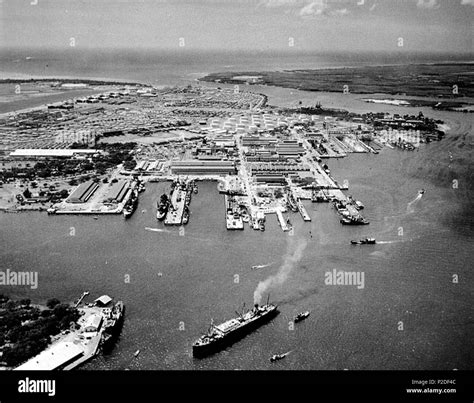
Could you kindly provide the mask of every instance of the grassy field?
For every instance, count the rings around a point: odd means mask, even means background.
[[[429,64],[357,67],[313,70],[293,70],[254,72],[229,72],[213,73],[201,78],[202,81],[241,84],[245,83],[276,86],[311,91],[340,92],[348,91],[352,93],[369,94],[379,93],[395,95],[400,94],[411,96],[432,97],[440,97],[453,99],[461,97],[474,97],[474,65],[469,63],[451,64]]]

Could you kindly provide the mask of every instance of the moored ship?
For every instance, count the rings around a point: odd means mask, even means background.
[[[122,301],[118,301],[115,305],[104,313],[105,317],[104,324],[104,329],[102,334],[101,345],[104,350],[106,350],[112,347],[113,343],[117,338],[120,332],[121,326],[123,322],[123,319],[125,307]]]
[[[166,194],[162,194],[160,198],[160,201],[161,202],[157,203],[157,219],[161,221],[165,219],[167,213],[169,208],[170,202],[169,198]]]
[[[133,190],[133,192],[130,198],[125,205],[123,210],[123,214],[125,218],[129,218],[133,213],[136,209],[138,204],[138,192],[137,190]]]
[[[231,319],[215,327],[212,323],[207,333],[203,335],[193,343],[193,355],[196,357],[202,357],[219,351],[242,338],[249,333],[275,317],[279,312],[276,305],[267,303],[261,306],[257,304],[250,310],[240,315],[236,318]]]

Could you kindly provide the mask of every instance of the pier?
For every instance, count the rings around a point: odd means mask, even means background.
[[[281,209],[276,209],[276,211],[275,211],[280,225],[282,229],[282,230],[286,232],[291,230],[292,227],[288,225],[286,221],[283,216]]]
[[[297,202],[297,206],[300,213],[304,221],[308,222],[311,221],[311,218],[307,212],[302,202],[298,198]]]
[[[179,185],[177,185],[174,190],[171,197],[171,204],[166,216],[164,223],[166,225],[181,225],[183,221],[183,217],[185,206],[185,200],[186,192],[181,189]]]

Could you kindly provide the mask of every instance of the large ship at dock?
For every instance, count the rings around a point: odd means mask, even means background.
[[[268,302],[264,305],[260,306],[257,304],[250,310],[242,314],[221,324],[216,326],[212,324],[207,333],[203,335],[193,343],[193,356],[198,357],[203,357],[219,351],[237,341],[260,326],[274,318],[279,312],[276,305],[270,304]]]
[[[104,350],[108,350],[111,346],[112,347],[120,332],[121,326],[123,322],[124,311],[125,309],[124,305],[122,301],[118,301],[112,308],[108,308],[103,312],[104,318],[104,329],[102,334],[101,345]]]
[[[134,189],[130,198],[126,203],[123,209],[123,214],[125,218],[129,218],[133,213],[136,209],[138,204],[138,190]]]
[[[166,217],[170,204],[170,200],[167,194],[162,194],[160,198],[159,204],[158,202],[157,205],[157,219],[161,221],[163,221]]]

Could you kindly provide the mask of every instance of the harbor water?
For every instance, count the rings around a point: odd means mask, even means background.
[[[169,190],[169,183],[149,183],[134,214],[128,221],[121,216],[108,217],[52,216],[38,213],[0,214],[2,269],[39,272],[39,288],[13,287],[5,291],[13,298],[28,297],[39,304],[54,296],[65,302],[79,297],[84,290],[90,290],[90,299],[107,294],[124,301],[126,308],[125,320],[119,341],[111,354],[97,357],[82,369],[431,369],[472,368],[473,341],[472,274],[471,266],[473,227],[467,216],[463,226],[457,218],[463,209],[450,188],[438,187],[410,176],[410,162],[414,153],[385,149],[378,155],[354,155],[328,163],[336,180],[349,182],[349,193],[364,203],[369,226],[342,226],[332,204],[304,202],[313,221],[304,223],[299,213],[288,213],[294,226],[294,234],[280,230],[276,214],[267,216],[266,231],[226,231],[224,215],[224,196],[218,193],[216,182],[199,182],[199,193],[192,196],[190,221],[182,233],[177,227],[166,227],[155,219],[157,201],[162,192]],[[269,289],[271,301],[277,303],[281,312],[274,320],[222,352],[205,359],[193,359],[191,345],[208,327],[212,318],[216,324],[235,316],[245,302],[248,309],[253,303],[253,294],[259,282],[277,273],[291,244],[306,242],[302,258],[291,270],[286,281]],[[364,272],[365,287],[325,284],[325,273],[335,270]],[[350,246],[350,240],[374,236],[381,245]],[[295,314],[306,310],[312,312],[308,319],[293,326],[290,322]],[[292,351],[284,361],[269,363],[271,354]],[[427,190],[421,198],[416,197],[420,188]],[[268,265],[258,270],[250,270],[253,265]],[[453,274],[458,274],[459,282],[453,284]],[[142,352],[137,358],[133,354],[138,348]]]

